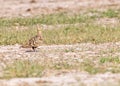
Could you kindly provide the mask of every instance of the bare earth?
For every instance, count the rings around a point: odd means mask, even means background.
[[[78,12],[85,11],[87,9],[98,9],[99,7],[99,10],[105,10],[107,8],[119,8],[120,6],[120,0],[33,0],[35,2],[32,2],[32,0],[4,0],[0,0],[0,17],[7,17],[24,16],[33,16],[43,14],[49,14],[59,12]]]
[[[58,45],[40,46],[38,50],[40,51],[38,52],[25,52],[31,49],[26,49],[20,48],[20,45],[15,44],[17,45],[0,46],[0,76],[2,76],[3,68],[5,68],[8,64],[12,63],[17,60],[31,60],[35,61],[39,60],[41,62],[46,62],[46,64],[48,60],[52,60],[54,62],[60,61],[62,58],[62,60],[66,60],[71,63],[74,63],[77,59],[77,61],[82,62],[84,56],[84,59],[92,59],[94,62],[94,58],[100,56],[110,56],[108,55],[115,56],[120,56],[120,52],[116,51],[115,50],[113,54],[109,51],[113,49],[118,50],[119,50],[120,46],[120,42],[116,42],[118,43],[107,43],[95,45],[96,44],[86,43],[71,45]],[[59,12],[81,12],[88,9],[95,9],[104,10],[110,8],[120,8],[120,0],[35,0],[37,1],[33,2],[30,0],[0,0],[0,17],[8,17],[25,16],[23,17],[30,16],[34,16],[42,14],[49,14]],[[109,86],[119,86],[120,84],[120,74],[116,74],[108,73],[101,74],[91,75],[85,72],[75,71],[77,70],[65,71],[67,70],[63,71],[56,71],[58,72],[45,71],[45,75],[43,77],[39,78],[15,78],[7,80],[0,80],[0,86]],[[100,52],[104,51],[107,53],[102,53]],[[65,52],[65,50],[67,50],[70,52]],[[73,50],[71,53],[71,49]]]
[[[111,43],[97,44],[86,43],[71,45],[57,45],[41,46],[38,48],[38,52],[25,52],[31,49],[26,49],[20,48],[20,45],[15,44],[17,45],[0,46],[0,57],[1,77],[2,75],[2,69],[7,65],[12,63],[17,60],[27,60],[36,61],[45,64],[50,61],[54,61],[52,62],[55,63],[62,60],[70,63],[73,64],[77,61],[81,62],[86,59],[91,59],[95,64],[97,60],[94,59],[96,59],[103,56],[107,56],[106,57],[110,55],[113,56],[120,56],[120,52],[116,51],[120,48],[120,42],[116,42],[118,43]],[[61,71],[54,71],[54,72],[49,70],[47,71],[46,69],[44,76],[41,78],[16,78],[8,80],[0,80],[0,86],[41,86],[39,85],[48,86],[81,86],[79,85],[88,86],[102,86],[100,85],[107,86],[109,83],[110,85],[111,86],[119,86],[120,76],[120,74],[113,74],[108,72],[101,74],[91,75],[86,72],[79,71],[73,70],[69,71],[65,70]],[[113,52],[109,52],[114,49],[114,50],[117,50]],[[65,50],[68,50],[68,52],[65,52]],[[105,52],[106,53],[101,53],[101,52]],[[72,52],[71,50],[72,48]]]

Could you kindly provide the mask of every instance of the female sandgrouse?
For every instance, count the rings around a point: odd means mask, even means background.
[[[27,44],[20,47],[24,48],[28,48],[27,47],[34,49],[32,50],[35,51],[37,50],[35,49],[43,43],[42,32],[42,27],[44,26],[40,26],[40,28],[37,24],[37,35],[33,36],[35,37],[30,38]]]

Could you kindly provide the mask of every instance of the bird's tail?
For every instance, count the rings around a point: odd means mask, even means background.
[[[26,44],[21,45],[20,48],[31,48],[31,46],[26,43]]]

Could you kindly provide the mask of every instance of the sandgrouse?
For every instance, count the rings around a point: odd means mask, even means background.
[[[42,30],[43,26],[41,24],[40,28],[37,24],[37,35],[33,36],[35,37],[30,38],[27,44],[25,45],[20,46],[23,48],[27,48],[28,47],[33,49],[33,51],[36,51],[36,48],[42,44],[43,42],[42,34]]]

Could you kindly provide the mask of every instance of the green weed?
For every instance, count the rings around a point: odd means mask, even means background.
[[[3,78],[7,78],[20,77],[38,77],[42,76],[43,71],[44,69],[42,65],[40,65],[37,63],[32,62],[28,61],[17,61],[13,63],[14,64],[9,65],[4,69],[5,71],[3,76],[5,77]]]

